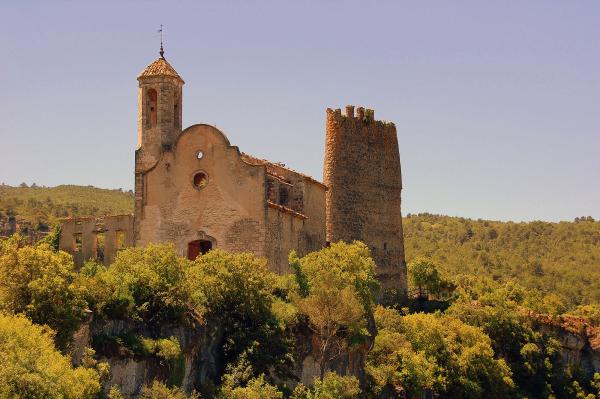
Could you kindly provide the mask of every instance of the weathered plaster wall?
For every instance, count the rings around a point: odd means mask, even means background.
[[[157,165],[140,174],[142,198],[140,208],[136,215],[139,219],[139,231],[135,246],[144,246],[151,242],[173,242],[181,256],[187,256],[187,247],[189,242],[200,239],[213,241],[213,247],[235,252],[246,251],[260,256],[264,255],[265,222],[265,167],[250,165],[242,160],[237,147],[231,147],[226,137],[217,129],[208,125],[194,125],[182,133],[171,150],[165,149]],[[194,186],[193,179],[196,172],[204,172],[208,177],[208,184],[200,189]],[[199,160],[198,152],[203,154]]]
[[[133,245],[133,219],[132,215],[117,215],[113,216],[72,218],[61,220],[61,234],[59,242],[59,248],[64,251],[71,253],[75,264],[78,268],[82,266],[85,261],[89,259],[97,259],[98,251],[97,235],[101,232],[104,236],[103,263],[107,265],[111,264],[114,260],[119,249],[117,246],[117,232],[121,232],[124,242],[124,246],[128,247]],[[75,238],[76,234],[81,234],[81,249],[77,249]]]
[[[326,134],[326,148],[324,166],[324,182],[329,188],[327,195],[327,240],[331,242],[340,240],[347,241],[360,240],[366,243],[370,248],[377,267],[377,274],[384,288],[398,288],[406,291],[406,266],[404,260],[404,251],[401,215],[401,176],[399,152],[396,129],[393,123],[376,121],[372,110],[356,109],[358,114],[354,115],[354,107],[347,106],[346,115],[342,115],[341,110],[327,110]]]

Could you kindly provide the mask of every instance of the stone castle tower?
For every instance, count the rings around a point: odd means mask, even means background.
[[[358,107],[355,114],[353,106],[347,106],[345,116],[340,109],[332,110],[327,108],[326,131],[326,141],[323,183],[329,187],[326,196],[326,236],[328,242],[361,240],[370,247],[377,268],[376,271],[383,288],[395,288],[403,290],[407,288],[401,212],[401,172],[399,150],[396,129],[393,123],[375,120],[373,110]]]

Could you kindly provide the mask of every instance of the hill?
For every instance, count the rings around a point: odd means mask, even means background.
[[[63,217],[88,216],[97,216],[109,214],[133,213],[133,192],[128,192],[118,189],[113,190],[96,188],[92,186],[63,185],[55,187],[22,186],[16,187],[0,185],[0,222],[6,223],[11,216],[17,221],[25,224],[38,231],[47,231],[49,227],[56,223],[57,219]]]
[[[408,263],[419,256],[431,257],[447,277],[457,281],[469,276],[478,278],[481,284],[499,284],[513,279],[528,289],[538,289],[542,295],[555,294],[560,298],[567,311],[581,304],[600,303],[600,223],[590,218],[582,218],[572,222],[551,223],[538,221],[526,223],[487,221],[427,214],[409,215],[404,220],[405,245]]]

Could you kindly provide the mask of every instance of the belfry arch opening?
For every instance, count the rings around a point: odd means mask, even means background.
[[[157,93],[155,89],[150,89],[147,91],[148,105],[148,122],[150,127],[156,126],[157,122]]]
[[[194,260],[200,255],[206,254],[208,252],[212,249],[212,242],[207,240],[196,240],[188,243],[188,260]]]

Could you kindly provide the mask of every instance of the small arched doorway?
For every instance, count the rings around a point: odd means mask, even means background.
[[[212,249],[212,242],[207,240],[196,240],[188,243],[188,260],[194,260],[200,255],[206,253]]]

